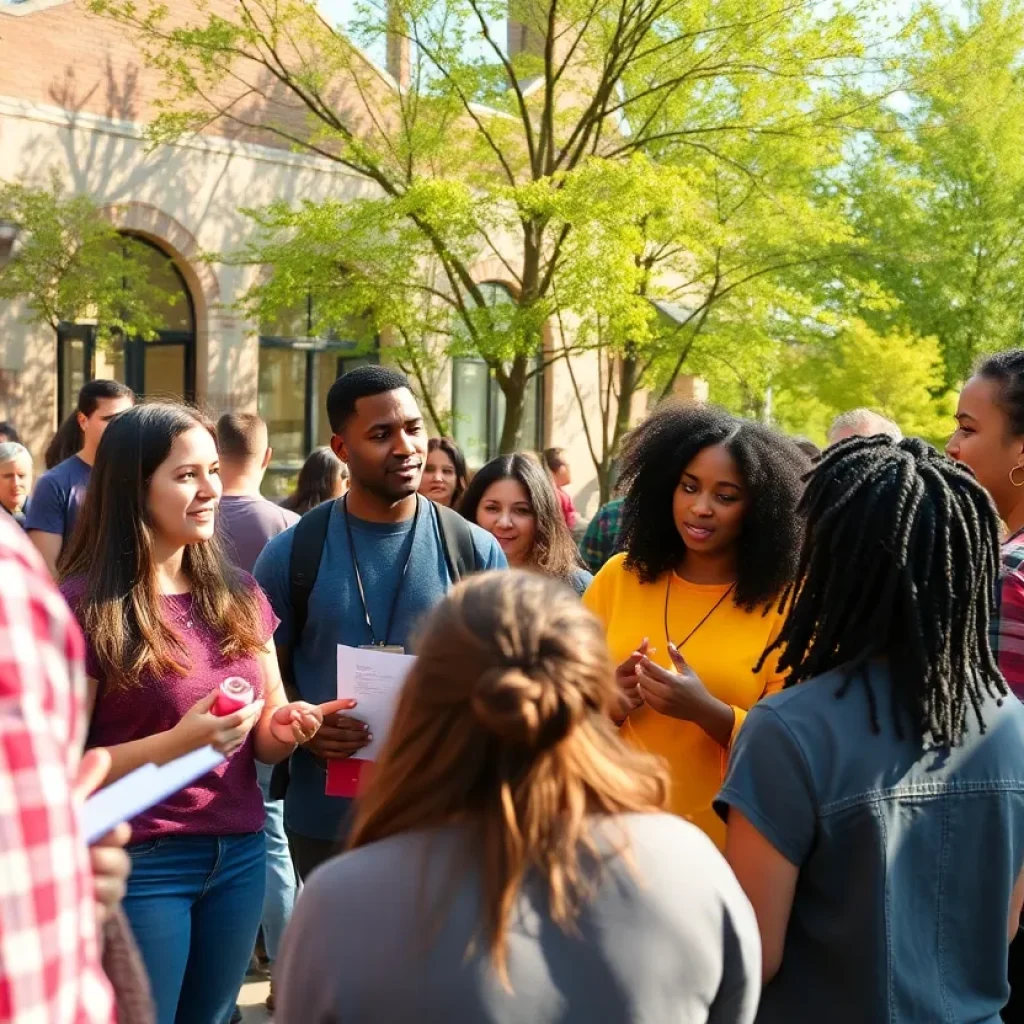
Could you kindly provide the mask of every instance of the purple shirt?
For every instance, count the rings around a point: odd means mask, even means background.
[[[77,455],[73,455],[41,476],[35,486],[27,514],[25,525],[26,530],[36,530],[61,536],[66,543],[72,532],[81,506],[84,501],[92,469]]]
[[[158,679],[146,677],[135,687],[118,690],[107,688],[90,639],[87,635],[86,672],[98,682],[96,704],[92,717],[87,747],[110,746],[144,738],[173,728],[196,702],[230,676],[240,676],[252,684],[258,700],[263,694],[262,675],[255,655],[225,660],[221,657],[217,635],[197,616],[191,630],[185,627],[192,599],[190,594],[163,597],[165,616],[182,640],[189,670],[185,677],[173,673]],[[226,835],[256,832],[264,825],[263,802],[256,775],[252,732],[241,747],[222,764],[186,788],[132,820],[132,843],[171,834]],[[250,576],[246,580],[255,589],[262,611],[265,637],[268,641],[279,624],[263,592]],[[84,592],[84,580],[78,577],[61,585],[61,591],[75,612]]]
[[[218,513],[218,532],[224,544],[225,553],[234,563],[247,572],[251,573],[257,559],[268,541],[299,521],[300,517],[294,512],[284,509],[262,497],[226,495],[221,498]]]

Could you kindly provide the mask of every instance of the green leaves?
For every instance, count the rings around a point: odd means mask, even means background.
[[[555,360],[599,348],[623,372],[605,374],[600,411],[607,442],[593,447],[600,470],[614,454],[637,386],[669,390],[678,373],[741,368],[754,395],[780,351],[788,324],[805,315],[839,247],[854,246],[839,182],[848,133],[869,116],[863,80],[886,69],[887,54],[869,40],[879,0],[838,8],[810,0],[643,0],[359,0],[354,43],[407,54],[397,88],[306,0],[246,0],[214,10],[198,0],[168,8],[148,0],[90,0],[91,9],[117,21],[137,40],[166,87],[151,138],[161,143],[206,126],[316,154],[360,176],[361,194],[252,212],[256,233],[248,246],[223,258],[265,264],[271,274],[244,299],[250,314],[267,318],[312,293],[316,333],[362,316],[411,359],[439,366],[451,354],[482,356],[504,394],[510,423],[501,447],[513,443],[528,380],[546,340]],[[495,303],[487,281],[502,281],[516,301]]]
[[[829,422],[839,413],[857,407],[869,407],[898,422],[906,434],[920,436],[942,446],[952,431],[955,398],[944,386],[945,367],[937,338],[921,337],[898,328],[883,336],[861,320],[853,320],[837,333],[792,354],[777,379],[780,395],[775,411],[781,422],[822,441]]]
[[[908,42],[904,95],[886,112],[875,135],[863,142],[848,175],[852,219],[865,244],[858,257],[845,263],[851,279],[843,300],[858,309],[860,289],[883,293],[893,300],[882,309],[863,309],[863,315],[879,332],[902,331],[938,338],[944,365],[944,382],[952,387],[965,378],[979,354],[1021,344],[1024,309],[1024,271],[1019,254],[1024,235],[1024,88],[1019,75],[1024,48],[1024,11],[1019,3],[984,1],[957,12],[926,4]]]
[[[31,321],[48,324],[54,329],[63,321],[95,320],[101,341],[116,332],[152,338],[163,325],[167,307],[177,301],[177,294],[170,294],[154,280],[153,261],[140,243],[119,233],[87,195],[66,195],[55,173],[48,188],[37,188],[18,182],[0,182],[0,219],[14,222],[20,229],[17,252],[0,271],[0,298],[25,300]]]

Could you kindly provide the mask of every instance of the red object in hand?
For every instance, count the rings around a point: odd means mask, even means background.
[[[239,677],[229,677],[219,685],[217,698],[212,709],[212,714],[221,717],[229,715],[251,704],[255,696],[253,688],[249,682]]]

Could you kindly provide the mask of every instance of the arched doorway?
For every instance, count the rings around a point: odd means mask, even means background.
[[[182,273],[171,256],[149,239],[133,235],[136,258],[146,262],[149,279],[173,299],[158,309],[162,325],[155,340],[146,341],[136,336],[117,336],[102,344],[98,340],[95,325],[86,323],[62,324],[58,332],[57,366],[58,380],[58,417],[61,421],[75,406],[78,391],[86,381],[99,378],[114,379],[126,384],[140,396],[150,398],[169,397],[193,401],[195,396],[196,349],[195,310],[191,292]]]

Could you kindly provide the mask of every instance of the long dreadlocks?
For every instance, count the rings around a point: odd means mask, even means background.
[[[984,732],[981,710],[986,694],[999,699],[1008,692],[989,646],[988,633],[999,563],[998,521],[991,500],[970,472],[917,439],[896,444],[884,437],[850,439],[833,448],[809,475],[801,506],[807,518],[807,531],[788,615],[780,636],[770,650],[781,649],[780,668],[788,671],[787,687],[845,666],[848,674],[837,696],[844,695],[857,678],[866,681],[865,667],[871,658],[886,657],[892,673],[892,713],[900,735],[901,707],[908,710],[921,734],[941,746],[957,746],[964,734],[970,708]],[[875,696],[867,686],[872,728],[880,731]]]

